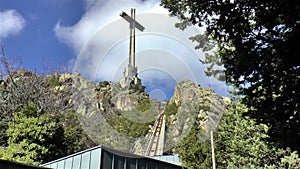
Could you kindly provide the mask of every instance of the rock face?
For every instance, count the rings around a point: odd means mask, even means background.
[[[113,95],[112,101],[114,104],[116,108],[117,109],[121,111],[131,111],[138,103],[138,98],[131,94],[128,94],[126,91],[124,92],[119,93],[114,96]]]
[[[82,122],[87,132],[96,142],[122,150],[128,151],[143,155],[145,151],[150,138],[150,133],[137,137],[132,137],[118,131],[107,119],[111,116],[119,115],[129,120],[142,124],[147,124],[149,133],[157,115],[163,110],[165,103],[161,103],[154,99],[150,99],[150,104],[151,108],[145,112],[140,112],[136,109],[142,101],[149,99],[149,95],[142,91],[140,87],[124,90],[119,83],[106,82],[96,83],[87,81],[78,74],[64,75],[64,81],[72,81],[73,94],[71,99],[75,110],[83,116]],[[203,134],[203,140],[207,139],[209,131],[214,129],[218,124],[223,112],[226,108],[226,104],[231,99],[218,96],[212,89],[202,87],[188,80],[184,80],[179,82],[175,87],[174,96],[170,99],[169,104],[174,103],[178,108],[177,112],[166,116],[168,122],[165,134],[165,151],[173,150],[174,146],[185,136],[194,125],[196,120],[199,121],[206,133]],[[124,129],[128,126],[123,126]]]
[[[168,117],[169,124],[166,131],[165,150],[172,150],[175,144],[179,142],[189,131],[195,123],[195,121],[199,121],[203,129],[207,132],[203,134],[202,138],[198,138],[204,140],[208,138],[208,134],[210,130],[214,130],[218,124],[222,115],[226,108],[226,105],[224,101],[224,97],[219,96],[211,89],[202,87],[188,80],[183,80],[185,81],[181,81],[176,85],[174,94],[169,103],[175,103],[178,108],[178,112]]]
[[[71,75],[62,75],[69,78],[60,80],[72,81],[72,87],[70,99],[72,101],[73,109],[81,115],[82,115],[81,123],[84,128],[86,133],[93,139],[93,141],[99,144],[109,146],[121,150],[132,152],[136,141],[145,136],[145,134],[141,135],[134,135],[132,129],[135,125],[137,132],[144,130],[148,131],[150,129],[149,124],[144,124],[147,128],[143,128],[142,124],[138,124],[148,117],[150,117],[145,121],[149,123],[155,121],[155,117],[153,114],[157,115],[158,107],[152,104],[148,111],[140,112],[136,109],[144,100],[149,99],[149,95],[139,89],[142,87],[131,88],[124,90],[119,83],[105,82],[96,83],[86,80],[78,74],[76,73]]]
[[[213,130],[218,124],[223,112],[226,108],[226,103],[230,103],[230,99],[219,96],[211,89],[202,87],[190,81],[180,81],[175,87],[174,95],[168,103],[162,103],[157,100],[150,98],[148,94],[144,92],[144,87],[139,85],[134,85],[125,90],[122,88],[120,83],[114,83],[106,81],[97,83],[89,81],[84,78],[77,72],[70,74],[55,74],[42,78],[28,71],[22,71],[14,74],[15,83],[20,83],[23,88],[17,87],[20,93],[20,102],[9,95],[8,88],[13,85],[9,83],[9,78],[3,79],[0,83],[0,92],[4,97],[0,98],[0,108],[3,112],[8,111],[16,111],[6,109],[14,106],[3,103],[11,103],[7,100],[15,101],[18,104],[25,104],[30,101],[36,102],[41,110],[47,108],[46,110],[55,113],[62,113],[67,111],[74,110],[81,115],[81,124],[90,138],[96,143],[118,149],[143,155],[147,147],[149,140],[151,130],[158,115],[167,106],[174,105],[170,112],[166,113],[167,124],[165,134],[165,143],[164,150],[169,151],[185,136],[198,120],[205,131]],[[206,139],[205,132],[202,139]],[[23,100],[27,98],[30,100]]]

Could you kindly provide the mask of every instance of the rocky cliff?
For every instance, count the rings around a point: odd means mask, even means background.
[[[175,87],[174,95],[169,102],[163,102],[150,98],[148,94],[144,92],[144,87],[139,85],[132,86],[126,89],[121,88],[120,84],[106,81],[96,83],[85,79],[77,72],[70,74],[53,74],[46,77],[41,77],[29,71],[21,70],[0,81],[1,104],[0,108],[2,112],[13,112],[18,110],[18,106],[13,110],[11,109],[12,105],[26,104],[26,102],[35,102],[42,111],[49,111],[55,113],[63,113],[69,110],[73,110],[80,114],[81,118],[81,124],[88,135],[94,142],[121,150],[143,154],[146,150],[152,128],[159,114],[165,109],[166,121],[165,144],[164,150],[172,152],[173,147],[187,134],[196,121],[200,121],[201,125],[205,131],[213,130],[218,124],[223,112],[226,108],[226,98],[219,96],[211,89],[202,87],[188,80],[180,81]],[[202,139],[206,139],[207,136],[205,132]],[[9,94],[12,90],[13,94]]]
[[[177,109],[177,114],[170,114],[167,118],[168,124],[166,132],[165,149],[172,149],[176,143],[177,143],[186,135],[196,122],[201,125],[204,130],[205,131],[200,139],[204,140],[208,139],[210,130],[214,130],[217,125],[218,125],[223,113],[230,102],[230,98],[219,96],[210,88],[205,88],[190,81],[185,80],[179,82],[175,87],[175,92],[169,103],[170,105],[174,104]]]

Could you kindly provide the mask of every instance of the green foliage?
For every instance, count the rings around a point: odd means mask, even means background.
[[[169,116],[174,115],[178,113],[178,107],[180,107],[175,104],[177,103],[171,102],[167,102],[166,109],[165,107],[165,112],[164,112],[166,116]]]
[[[19,162],[28,164],[37,165],[41,164],[42,160],[38,157],[46,155],[48,153],[48,149],[43,146],[39,145],[35,143],[30,143],[30,145],[27,141],[23,140],[17,144],[10,144],[8,148],[4,149],[3,155],[2,158],[7,160]]]
[[[3,116],[4,117],[0,116],[0,147],[6,147],[7,145],[7,138],[8,140],[6,133],[6,129],[7,131],[9,119],[7,117]]]
[[[200,43],[196,48],[201,48],[205,51],[210,50],[210,46],[216,44],[214,52],[207,52],[206,58],[201,62],[208,65],[208,75],[220,75],[219,79],[222,79],[237,88],[237,94],[244,95],[243,102],[249,109],[249,114],[261,122],[270,126],[269,131],[270,139],[279,143],[285,147],[289,147],[300,151],[299,136],[300,128],[300,111],[299,107],[300,97],[299,77],[300,66],[300,62],[299,58],[300,50],[298,43],[300,36],[300,2],[286,0],[269,2],[268,0],[252,1],[235,1],[179,0],[162,0],[161,3],[174,16],[178,16],[182,22],[176,25],[183,30],[188,26],[192,25],[205,26],[206,30],[204,35],[195,36],[191,39]],[[222,65],[225,69],[221,72],[218,65]]]
[[[223,115],[224,116],[221,122],[215,137],[217,143],[216,146],[216,155],[218,166],[224,168],[228,166],[231,166],[235,168],[257,168],[262,167],[266,164],[271,163],[269,156],[270,156],[270,150],[269,146],[265,140],[268,136],[267,134],[268,126],[261,124],[256,124],[256,122],[248,117],[242,115],[247,111],[246,107],[238,103],[236,104],[232,104],[232,108]]]
[[[188,135],[187,135],[181,140],[179,144],[176,145],[175,152],[179,154],[180,158],[180,159],[183,163],[183,165],[189,168],[197,168],[202,169],[211,168],[211,151],[209,142],[205,142],[199,137],[202,136],[204,131],[202,129],[199,125],[198,121],[197,121],[190,131]]]
[[[35,105],[30,103],[19,112],[14,114],[14,120],[8,123],[8,128],[6,131],[8,139],[8,146],[5,148],[0,150],[0,158],[15,161],[36,165],[50,161],[93,146],[95,145],[85,134],[79,122],[77,113],[73,111],[66,113],[61,116],[48,114],[48,113],[39,114]]]
[[[47,76],[48,83],[49,83],[51,87],[61,86],[62,84],[61,80],[60,82],[60,77],[61,75],[57,73],[55,73],[53,74],[48,77]]]
[[[144,112],[150,109],[151,108],[151,104],[149,98],[146,98],[138,102],[138,105],[136,107],[137,110],[141,112]]]
[[[100,87],[105,87],[111,84],[109,83],[111,82],[105,81],[101,82],[99,84]]]
[[[139,84],[133,84],[135,85],[131,85],[129,88],[129,94],[134,93],[140,93],[144,92],[145,86],[143,86]]]
[[[123,116],[119,115],[111,115],[107,117],[106,118],[107,122],[117,131],[122,134],[130,137],[137,138],[143,136],[145,136],[148,132],[149,128],[148,124],[135,122],[130,120]]]
[[[165,113],[166,117],[166,126],[168,129],[168,125],[169,126],[171,122],[170,120],[170,116],[173,115],[177,114],[178,110],[178,107],[180,107],[175,104],[177,103],[171,102],[168,101],[166,105],[164,113]]]
[[[288,148],[288,154],[284,156],[281,160],[280,168],[288,168],[299,169],[300,167],[300,162],[299,158],[300,159],[298,154],[295,152],[290,152]]]
[[[0,147],[0,159],[3,159],[3,157],[5,153],[5,147]]]
[[[268,126],[261,124],[257,124],[254,120],[244,114],[248,111],[245,106],[239,103],[234,103],[230,109],[223,114],[223,117],[217,130],[214,134],[216,160],[217,168],[251,168],[255,169],[262,168],[290,168],[288,167],[299,168],[299,162],[300,160],[296,152],[291,153],[290,150],[278,149],[267,141],[268,135],[267,136]],[[212,168],[211,159],[211,150],[210,139],[204,136],[204,133],[197,121],[195,125],[191,130],[189,134],[176,146],[176,150],[186,166],[193,168]]]
[[[9,79],[7,76],[5,79],[5,83],[4,88],[0,88],[0,112],[4,114],[6,119],[7,117],[9,121],[13,119],[14,113],[21,111],[22,108],[30,102],[35,104],[38,110],[38,113],[45,112],[50,112],[53,114],[59,114],[63,110],[64,110],[69,106],[69,102],[71,94],[69,88],[65,88],[65,90],[57,92],[58,91],[53,90],[47,80],[47,78],[50,78],[51,76],[44,78],[26,70],[20,69],[19,71],[13,72]]]
[[[62,155],[64,146],[63,145],[63,129],[58,123],[58,119],[48,114],[38,115],[35,105],[29,104],[21,111],[15,114],[13,122],[9,122],[9,126],[7,130],[8,141],[8,145],[2,158],[31,164],[39,164],[47,161],[56,159]]]
[[[77,152],[96,146],[96,144],[87,136],[82,127],[79,120],[80,116],[77,112],[73,111],[68,111],[70,112],[63,113],[61,117],[60,118],[60,122],[62,126],[64,129],[64,146],[65,148],[64,155],[68,155]]]

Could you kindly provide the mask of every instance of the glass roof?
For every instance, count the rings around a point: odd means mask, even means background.
[[[106,147],[98,146],[93,148],[73,154],[54,161],[43,164],[40,166],[56,169],[182,169],[183,167],[177,164],[176,160],[171,163],[165,162],[166,159],[159,158],[155,157],[151,158],[137,155],[116,150]],[[173,156],[168,158],[174,158]]]

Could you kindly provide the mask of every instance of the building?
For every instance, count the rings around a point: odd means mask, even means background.
[[[141,156],[116,150],[107,147],[101,146],[97,146],[71,155],[40,165],[39,166],[56,169],[184,169],[186,168],[176,164],[179,161],[173,160],[174,163],[163,161],[163,158],[157,157],[149,157]]]

